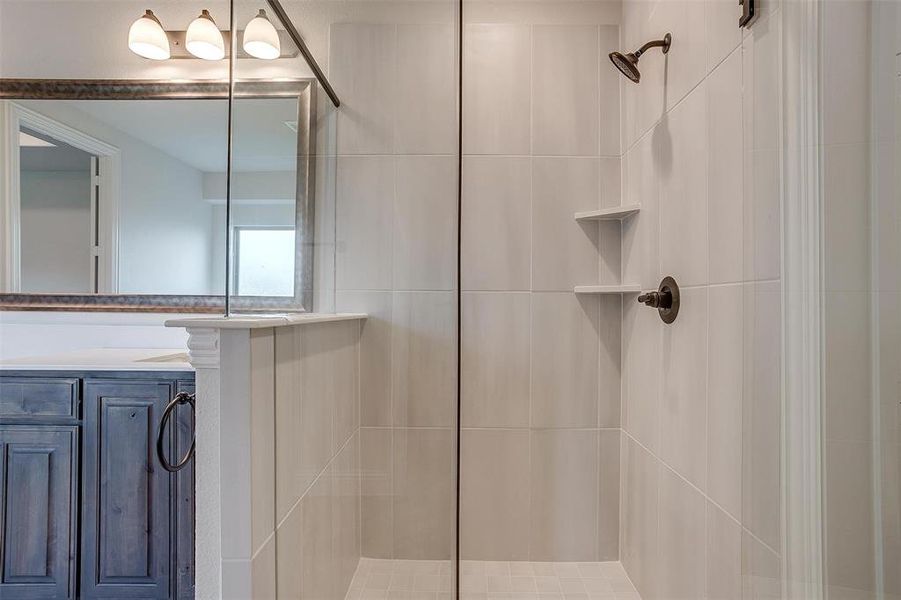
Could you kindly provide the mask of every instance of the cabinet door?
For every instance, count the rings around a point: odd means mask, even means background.
[[[168,598],[172,596],[171,560],[176,547],[170,541],[170,505],[174,478],[160,466],[156,456],[155,443],[160,417],[174,390],[174,383],[149,380],[86,380],[84,388],[83,510],[82,515],[81,598]]]
[[[193,458],[176,476],[175,511],[175,542],[177,546],[175,571],[176,575],[177,598],[181,600],[194,599],[194,539],[195,507],[194,500],[195,478],[195,463]],[[181,405],[176,409],[175,424],[173,428],[174,446],[171,461],[178,460],[189,450],[194,434],[194,413],[188,405]],[[195,393],[195,384],[191,381],[178,381],[177,392]]]
[[[77,426],[26,426],[0,425],[0,497],[2,504],[0,515],[0,598],[7,600],[19,599],[70,598],[75,597],[75,572],[74,565],[76,532],[77,474]]]

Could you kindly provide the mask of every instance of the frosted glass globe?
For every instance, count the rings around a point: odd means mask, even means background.
[[[185,47],[192,55],[205,60],[221,60],[225,55],[224,40],[222,34],[218,28],[207,10],[203,10],[200,16],[193,20],[187,28]]]
[[[280,41],[277,31],[266,15],[265,11],[261,9],[258,15],[253,18],[245,28],[242,47],[246,53],[256,58],[267,60],[277,59],[280,55]]]
[[[168,37],[160,23],[151,10],[147,10],[145,14],[134,22],[129,29],[128,38],[129,49],[137,55],[154,60],[165,60],[170,58],[170,49]]]

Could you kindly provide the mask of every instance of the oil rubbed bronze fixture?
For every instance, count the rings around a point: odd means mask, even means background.
[[[626,54],[617,51],[609,53],[609,58],[619,71],[634,83],[639,83],[641,75],[638,67],[638,63],[641,55],[651,48],[657,47],[661,47],[664,54],[668,53],[671,43],[672,37],[670,33],[666,33],[663,39],[650,41],[634,52]]]
[[[657,291],[645,292],[638,296],[638,302],[657,309],[660,316],[663,321],[668,324],[674,322],[678,314],[680,306],[680,297],[679,288],[675,280],[671,277],[667,276],[661,282]]]

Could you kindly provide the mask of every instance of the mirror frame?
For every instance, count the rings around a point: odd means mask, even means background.
[[[315,165],[316,87],[314,79],[270,80],[240,80],[235,82],[233,95],[228,80],[180,81],[154,80],[122,80],[22,79],[0,78],[0,100],[120,100],[213,99],[237,100],[243,98],[296,98],[298,102],[297,155],[295,217],[295,295],[291,298],[268,296],[238,296],[225,289],[226,295],[104,294],[54,294],[0,293],[0,311],[100,311],[123,312],[228,313],[235,309],[239,312],[313,312],[313,294],[315,195]],[[226,287],[232,286],[231,232],[226,232]],[[5,235],[9,228],[6,222],[10,217],[4,206],[0,206],[0,229]],[[231,166],[229,162],[227,176],[231,178]],[[231,126],[229,122],[229,144],[231,144]]]

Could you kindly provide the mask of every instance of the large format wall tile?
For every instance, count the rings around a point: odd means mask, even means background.
[[[456,263],[457,171],[457,159],[452,157],[430,156],[406,156],[396,158],[396,189],[394,205],[394,276],[393,283],[396,290],[451,290],[455,286]]]
[[[531,423],[533,427],[597,427],[598,415],[598,298],[578,297],[571,293],[542,293],[532,295],[532,414]]]
[[[531,449],[532,456],[531,477],[531,518],[530,553],[532,561],[563,561],[596,560],[598,493],[597,477],[598,471],[598,432],[579,430],[542,430],[532,432]]]
[[[528,427],[530,422],[530,320],[531,302],[529,293],[466,293],[462,297],[462,408],[461,421],[464,427]]]
[[[541,25],[532,27],[532,154],[540,155],[596,156],[599,152],[598,28],[594,26],[560,25]]]
[[[706,422],[707,416],[707,328],[708,324],[707,305],[707,287],[681,290],[682,301],[678,319],[666,328],[660,321],[657,325],[663,327],[663,376],[660,399],[661,423],[660,453],[662,458],[680,474],[702,490],[706,490],[707,470]]]
[[[516,430],[464,430],[462,439],[461,524],[461,557],[466,560],[529,560],[529,528],[530,522],[529,481],[530,432],[526,429]]]
[[[463,166],[462,199],[463,205],[461,263],[463,290],[531,290],[531,249],[532,239],[531,160],[527,158],[493,157],[471,157],[464,158]]]
[[[602,428],[617,428],[621,426],[622,384],[622,343],[623,297],[616,295],[599,298],[598,334],[599,338],[599,371],[598,426]]]
[[[395,426],[452,427],[455,423],[456,356],[455,295],[450,292],[395,292],[392,343],[392,400]]]
[[[454,488],[453,453],[454,435],[452,429],[404,429],[395,431],[394,454],[394,558],[445,560],[451,558],[454,524]]]
[[[448,23],[432,24],[403,24],[397,26],[397,88],[395,92],[395,151],[400,154],[452,154],[457,152],[456,78],[454,27]]]
[[[528,155],[530,151],[530,125],[531,31],[528,25],[498,23],[467,24],[464,34],[464,89],[463,122],[464,154]]]
[[[630,577],[643,598],[658,598],[657,594],[660,571],[657,559],[658,537],[659,473],[658,460],[628,435],[624,433],[622,444],[622,487],[621,560]]]
[[[360,444],[359,429],[336,454],[329,468],[332,481],[331,513],[332,557],[334,581],[333,586],[335,597],[341,598],[349,587],[355,573],[361,554],[361,534],[360,519],[361,497]]]
[[[274,356],[275,346],[273,329],[257,329],[250,332],[251,358],[250,390],[251,394],[251,549],[251,555],[255,554],[275,529],[276,520],[275,509],[275,448],[274,444],[275,424],[275,388],[273,375],[275,371]]]
[[[534,290],[549,290],[558,291],[571,290],[574,286],[594,283],[598,276],[598,228],[596,223],[582,224],[574,220],[574,212],[595,209],[599,204],[598,160],[583,158],[537,158],[532,160],[532,286]]]
[[[660,389],[662,378],[662,336],[663,330],[658,316],[652,311],[632,300],[627,299],[624,307],[623,326],[622,424],[625,431],[651,451],[658,451],[660,444]]]
[[[597,561],[620,561],[620,506],[621,442],[622,434],[619,429],[604,429],[599,431],[598,457],[598,518]]]
[[[608,59],[608,53],[619,49],[620,45],[619,27],[615,25],[602,26],[599,29],[599,88],[600,92],[599,99],[600,114],[599,119],[599,153],[603,156],[619,156],[621,152],[620,97],[620,86],[625,81]]]
[[[329,77],[334,87],[340,91],[342,103],[340,124],[337,141],[339,154],[369,154],[390,153],[394,151],[394,127],[396,106],[397,74],[397,50],[396,27],[392,25],[353,23],[336,23],[331,26],[329,40]]]
[[[341,157],[338,161],[336,223],[337,246],[336,251],[337,289],[391,289],[392,283],[393,239],[393,208],[395,188],[395,166],[393,157],[377,156],[360,157]]]
[[[706,556],[702,549],[706,547],[706,499],[697,490],[667,467],[660,463],[659,518],[659,544],[657,560],[660,571],[660,595],[666,598],[703,598],[706,591]]]
[[[718,600],[741,600],[742,596],[741,540],[742,532],[739,522],[725,513],[710,501],[705,504],[707,508],[706,523],[707,567],[706,598]]]
[[[361,548],[363,556],[373,558],[393,558],[393,431],[389,429],[363,427],[360,431],[361,458]]]

